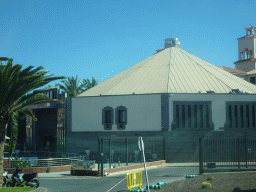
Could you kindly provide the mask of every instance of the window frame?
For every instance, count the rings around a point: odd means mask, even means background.
[[[256,116],[256,102],[254,101],[226,101],[226,120],[224,125],[224,129],[227,130],[243,130],[256,129],[256,124],[255,120]]]
[[[197,130],[203,131],[214,130],[214,125],[212,121],[212,102],[210,101],[173,101],[173,121],[171,125],[171,129],[176,131],[187,131],[194,130],[199,131]]]
[[[117,126],[117,129],[120,130],[124,130],[126,128],[127,120],[127,109],[126,107],[121,105],[122,106],[118,106],[115,110],[115,122]],[[124,122],[120,122],[119,110],[120,111],[124,111]]]
[[[102,110],[102,125],[105,127],[102,127],[106,130],[112,130],[112,126],[114,122],[114,109],[112,107],[107,106],[106,108],[105,106]],[[106,112],[109,111],[111,112],[111,118],[110,116],[111,120],[109,124],[109,122],[106,122]]]

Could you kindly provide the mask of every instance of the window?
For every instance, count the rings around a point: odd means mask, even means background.
[[[119,120],[118,118],[119,123],[125,123],[125,111],[123,110],[118,110],[118,112]]]
[[[211,108],[211,102],[209,101],[190,101],[186,102],[182,101],[174,101],[173,104],[173,113],[174,111],[173,117],[172,128],[173,130],[177,129],[181,130],[188,129],[213,129],[213,125],[212,118],[211,113],[212,115]]]
[[[116,116],[115,117],[118,131],[119,130],[124,130],[125,128],[126,123],[127,125],[127,108],[123,106],[120,106],[116,108],[115,111]]]
[[[111,123],[111,110],[106,110],[105,113],[105,123]]]
[[[256,107],[256,102],[226,102],[226,107],[227,113],[225,125],[224,124],[225,129],[233,128],[237,129],[241,129],[256,128],[255,122],[255,118],[256,112],[255,113]]]
[[[107,108],[106,106],[103,110],[102,108],[102,124],[104,125],[104,129],[106,130],[110,130],[112,129],[112,125],[114,121],[114,111],[112,107],[107,106]]]

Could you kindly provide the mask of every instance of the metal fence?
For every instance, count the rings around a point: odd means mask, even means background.
[[[38,167],[48,167],[61,166],[70,165],[74,162],[78,161],[79,160],[85,160],[84,155],[80,155],[80,156],[68,158],[57,158],[39,159],[30,159],[25,157],[23,158],[19,158],[16,160],[11,160],[11,167],[8,168],[19,168]]]
[[[126,138],[99,138],[98,147],[97,164],[98,162],[98,170],[100,170],[100,163],[108,168],[113,168],[123,166],[127,166],[130,164],[139,164],[143,162],[143,157],[141,152],[138,147],[138,137],[128,137]],[[165,144],[164,137],[143,137],[145,152],[145,158],[147,162],[153,162],[151,161],[161,160],[165,159],[164,146]]]
[[[221,168],[224,169],[226,168],[231,169],[237,169],[256,168],[256,138],[250,137],[244,137],[240,138],[234,137],[212,137],[208,137],[200,138],[199,141],[199,155],[200,173],[203,173],[207,169]]]
[[[68,153],[58,152],[42,151],[21,151],[17,153],[13,152],[12,157],[30,157],[47,158],[64,158],[77,157],[81,155],[80,153]],[[4,157],[8,157],[9,152],[4,152]]]

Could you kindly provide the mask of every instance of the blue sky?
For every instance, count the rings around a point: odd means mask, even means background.
[[[234,67],[233,62],[238,60],[237,45],[237,38],[245,36],[245,28],[251,25],[256,26],[256,0],[198,0],[194,1],[188,0],[157,0],[153,1],[133,0],[46,0],[0,0],[0,56],[13,58],[15,63],[21,64],[25,67],[32,65],[36,67],[41,66],[56,76],[76,76],[85,79],[94,77],[102,82],[135,64],[154,54],[158,48],[164,48],[164,39],[171,37],[171,31],[174,38],[180,38],[181,48],[201,58],[218,66]],[[52,85],[59,82],[55,81]]]

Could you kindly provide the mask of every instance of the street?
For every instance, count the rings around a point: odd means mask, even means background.
[[[48,179],[44,178],[40,179],[40,189],[37,191],[46,192],[75,192],[79,191],[94,192],[105,192],[107,191],[123,179],[125,179],[121,183],[114,188],[111,192],[127,192],[126,182],[125,178],[126,174],[122,174],[120,175],[108,176],[103,178],[99,177],[85,177],[87,178],[79,177],[60,178],[52,179],[54,178]],[[163,181],[172,181],[185,178],[184,175],[187,174],[199,174],[199,167],[176,167],[164,166],[157,168],[148,170],[148,179],[150,185],[154,185],[158,182]],[[143,183],[142,188],[146,187],[145,171],[143,171]]]

